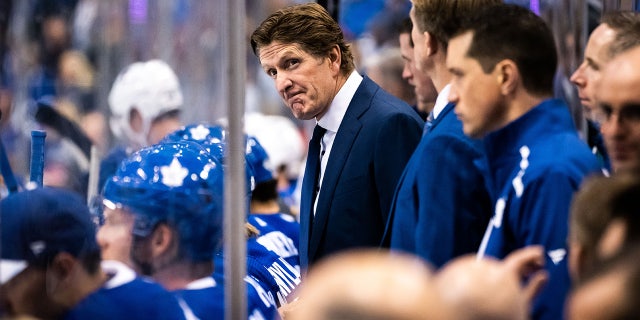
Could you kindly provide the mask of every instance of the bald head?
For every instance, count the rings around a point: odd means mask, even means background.
[[[448,263],[434,277],[433,281],[445,309],[454,311],[452,319],[473,320],[528,319],[528,315],[531,301],[547,281],[548,276],[542,268],[544,264],[544,252],[542,246],[528,246],[521,249],[516,250],[500,261],[488,258],[478,260],[475,255],[462,256]]]
[[[316,266],[310,273],[301,288],[299,304],[290,314],[291,319],[309,319],[313,320],[328,319],[437,319],[447,318],[439,303],[431,282],[431,273],[429,267],[416,257],[371,250],[373,251],[354,251],[336,255]]]
[[[456,259],[442,269],[435,278],[435,285],[446,304],[456,311],[456,319],[465,320],[491,319],[495,320],[506,319],[527,319],[528,309],[528,301],[521,292],[520,281],[515,273],[506,272],[503,263],[496,260],[488,259],[477,260],[474,254]]]

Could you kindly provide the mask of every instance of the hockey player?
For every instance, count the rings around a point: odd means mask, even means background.
[[[100,167],[99,190],[103,186],[107,179],[114,174],[121,161],[133,152],[141,148],[157,143],[167,134],[183,126],[179,115],[183,107],[183,96],[177,76],[168,64],[161,60],[156,59],[143,62],[135,62],[124,68],[116,78],[109,94],[108,101],[111,113],[110,128],[118,143],[105,158],[102,162]]]
[[[247,220],[261,232],[256,241],[277,254],[299,270],[299,258],[298,249],[300,225],[291,215],[281,212],[278,200],[277,182],[273,177],[272,172],[269,168],[269,157],[266,152],[257,139],[248,136],[247,143],[247,161],[253,170],[256,186],[251,195],[250,212]]]
[[[257,229],[256,235],[249,235],[247,239],[247,274],[255,279],[276,298],[278,306],[282,305],[291,300],[288,296],[293,292],[300,282],[299,263],[297,247],[299,230],[298,223],[289,216],[272,211],[273,215],[256,220],[250,214],[247,219],[250,224]],[[224,160],[226,130],[219,125],[193,124],[184,127],[167,135],[162,141],[167,142],[188,141],[197,143],[206,149],[214,158]],[[269,187],[273,188],[272,193],[276,198],[275,182],[267,187],[262,184],[266,181],[274,181],[270,171],[265,164],[268,158],[266,152],[255,138],[247,137],[245,155],[248,177],[247,181],[249,194],[252,204],[255,190],[259,191]],[[223,254],[216,256],[216,273],[222,278]],[[275,209],[279,208],[276,202]]]
[[[125,159],[114,176],[105,185],[104,193],[105,215],[112,211],[117,211],[130,216],[132,239],[130,253],[132,261],[138,271],[151,277],[183,301],[192,315],[201,319],[224,319],[224,288],[212,275],[214,271],[213,258],[222,240],[223,169],[221,164],[199,145],[191,142],[160,143],[143,149]],[[273,298],[252,280],[248,279],[247,291],[249,296],[248,317],[271,319],[277,316]]]
[[[2,222],[2,252],[0,292],[0,318],[8,317],[29,316],[44,319],[126,319],[184,319],[184,314],[175,297],[158,285],[141,279],[130,272],[119,272],[114,277],[112,265],[106,262],[100,263],[100,251],[95,239],[95,227],[91,221],[89,211],[81,198],[67,190],[47,187],[18,193],[3,200],[1,204]]]
[[[557,55],[553,35],[544,21],[526,8],[505,4],[489,7],[467,23],[450,39],[446,62],[452,78],[449,100],[456,103],[455,112],[462,122],[464,133],[475,138],[482,138],[491,182],[491,194],[495,197],[493,217],[490,221],[478,252],[479,257],[490,256],[501,259],[517,249],[532,245],[542,245],[545,253],[545,270],[549,275],[549,281],[533,302],[531,319],[562,319],[563,305],[570,283],[567,265],[567,224],[571,198],[585,176],[599,172],[601,168],[586,144],[579,137],[566,105],[560,100],[552,99],[554,74],[557,66]]]

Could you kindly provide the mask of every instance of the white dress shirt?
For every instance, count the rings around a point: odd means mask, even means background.
[[[328,109],[321,119],[317,120],[317,124],[328,131],[323,136],[321,142],[320,157],[321,161],[321,165],[318,182],[320,187],[322,185],[323,177],[337,132],[351,101],[363,79],[363,78],[357,71],[353,71],[350,75],[345,83],[335,96]],[[317,202],[321,189],[317,193],[314,202],[314,216],[316,210]]]
[[[449,98],[448,100],[450,89],[451,84],[447,84],[441,91],[438,95],[433,109],[433,119],[437,119],[439,115],[444,109],[449,102]]]

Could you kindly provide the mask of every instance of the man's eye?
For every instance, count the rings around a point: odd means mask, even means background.
[[[299,60],[297,59],[291,59],[287,61],[286,66],[288,68],[290,68],[298,64],[299,62]]]
[[[640,106],[632,106],[624,108],[620,112],[620,118],[624,119],[628,121],[636,122],[640,122]]]
[[[603,105],[599,105],[598,107],[594,108],[593,113],[594,121],[598,123],[603,123],[609,121],[611,116],[612,110],[610,107]]]
[[[271,77],[275,77],[277,73],[275,69],[270,69],[265,72]]]
[[[599,109],[600,112],[605,119],[609,119],[611,116],[612,112],[612,108],[608,106],[601,106]]]

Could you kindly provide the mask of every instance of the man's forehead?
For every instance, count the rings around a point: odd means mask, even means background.
[[[449,48],[447,56],[455,55],[456,56],[466,56],[469,47],[473,39],[473,32],[469,31],[460,34],[451,39],[448,46]],[[452,46],[456,50],[451,50]]]
[[[259,51],[259,56],[266,58],[271,58],[289,54],[301,54],[303,51],[300,45],[295,43],[272,42],[271,44],[261,47]]]
[[[589,39],[591,42],[599,46],[608,46],[614,39],[616,35],[616,31],[603,22],[593,32]]]

